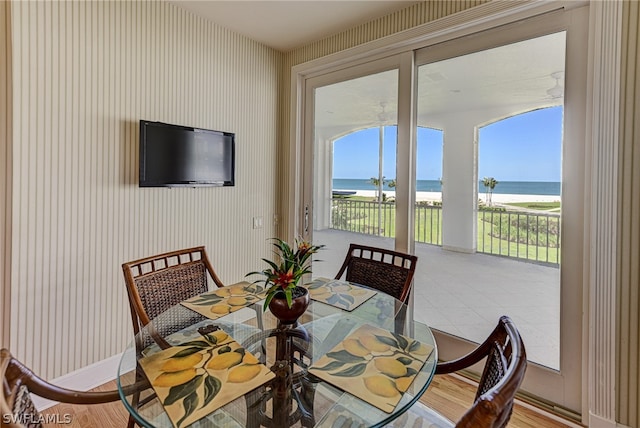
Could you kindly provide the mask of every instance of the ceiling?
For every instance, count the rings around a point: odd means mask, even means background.
[[[478,126],[521,113],[547,107],[562,105],[564,100],[565,33],[561,32],[423,65],[418,68],[417,121],[419,126],[441,129],[454,118],[459,120],[463,115]],[[396,125],[398,94],[397,85],[397,69],[317,88],[316,93],[315,126],[324,138],[333,138],[355,130],[382,125]]]
[[[418,68],[418,125],[439,128],[443,120],[459,114],[472,115],[479,125],[530,110],[563,104],[565,49],[564,32],[542,37],[432,63]],[[337,0],[243,1],[169,0],[175,4],[215,23],[280,51],[286,52],[418,3],[417,1],[341,1]],[[316,93],[316,131],[328,138],[372,126],[397,124],[397,80],[391,71],[322,87]]]
[[[278,1],[265,0],[257,1],[237,0],[233,1],[173,0],[170,2],[218,24],[235,32],[242,34],[277,50],[286,52],[399,10],[419,2],[413,1],[387,0],[383,1],[371,0],[350,1],[328,0]]]

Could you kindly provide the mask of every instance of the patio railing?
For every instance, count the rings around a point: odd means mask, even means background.
[[[478,215],[478,229],[477,252],[511,257],[555,265],[560,265],[560,215],[553,213],[543,213],[479,209]],[[355,200],[340,198],[333,198],[332,202],[331,223],[330,228],[384,237],[395,237],[395,203]],[[442,227],[441,206],[425,202],[417,202],[415,209],[415,242],[437,245],[442,245]]]
[[[478,219],[478,234],[477,251],[487,253],[536,261],[556,265],[560,265],[560,214],[554,213],[537,213],[531,212],[509,211],[479,210]]]

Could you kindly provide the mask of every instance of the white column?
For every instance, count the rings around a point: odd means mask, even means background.
[[[588,263],[589,276],[588,295],[588,407],[589,411],[588,424],[593,427],[616,427],[616,407],[628,404],[634,406],[638,403],[624,403],[625,397],[616,398],[616,374],[619,358],[616,354],[618,339],[616,335],[616,293],[619,257],[617,253],[618,187],[618,160],[620,112],[620,79],[622,15],[623,2],[590,2],[590,69],[593,81],[591,99],[592,108],[589,132],[592,155],[590,191],[591,199]],[[620,366],[621,373],[637,373],[636,369],[628,372],[626,366]]]
[[[444,122],[443,131],[444,144],[443,151],[443,160],[442,233],[442,249],[471,253],[476,251],[477,231],[476,211],[477,207],[477,149],[475,125],[470,121],[459,121],[457,116],[455,120]]]
[[[333,149],[333,145],[331,140],[324,138],[318,137],[314,149],[314,173],[315,177],[314,182],[314,206],[312,211],[314,216],[313,222],[314,230],[321,230],[329,228],[331,215],[332,181]]]

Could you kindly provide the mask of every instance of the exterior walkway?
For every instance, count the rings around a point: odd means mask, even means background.
[[[555,369],[559,368],[560,271],[560,269],[497,256],[460,253],[442,250],[439,246],[416,244],[418,263],[414,283],[414,318],[438,330],[476,342],[481,342],[492,331],[500,315],[508,315],[514,320],[523,338],[530,361]],[[312,267],[314,277],[334,277],[343,262],[349,243],[353,242],[380,247],[393,248],[393,239],[328,229],[314,232],[314,244],[325,244],[326,248],[319,252]]]

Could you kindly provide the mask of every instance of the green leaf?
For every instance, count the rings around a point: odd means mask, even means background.
[[[204,400],[203,407],[205,406],[220,392],[222,384],[220,380],[217,377],[209,375],[206,378],[204,382]]]
[[[198,298],[198,299],[193,300],[191,303],[198,305],[205,305],[217,303],[223,300],[225,298],[215,295],[206,295],[208,296],[203,296]]]
[[[331,373],[331,374],[335,376],[346,377],[353,377],[361,375],[366,370],[367,364],[365,363],[359,363],[361,364],[357,364],[339,372]]]
[[[414,360],[411,358],[406,357],[402,356],[397,358],[396,359],[404,365],[410,365]]]
[[[229,345],[225,345],[225,346],[220,347],[217,352],[220,354],[227,353],[231,351],[231,349]]]
[[[322,367],[313,367],[316,369],[326,371],[337,369],[343,366],[348,363],[337,361],[333,361],[328,364]]]
[[[418,341],[413,341],[410,346],[408,350],[409,352],[413,352],[419,349],[421,345],[422,344]]]
[[[266,311],[270,303],[274,296],[274,294],[270,294],[266,296],[265,301],[263,306],[263,310]]]
[[[327,298],[326,300],[328,304],[333,305],[337,304],[340,298],[338,294],[334,294]]]
[[[337,302],[331,304],[337,305],[341,305],[346,308],[348,309],[350,307],[350,303],[346,300],[342,298],[339,297],[337,301]]]
[[[203,375],[198,375],[191,380],[183,384],[177,385],[170,388],[169,393],[163,404],[167,406],[171,405],[182,398],[186,396],[190,393],[197,390],[203,380]]]
[[[184,349],[178,352],[169,358],[179,358],[187,356],[201,351],[203,349],[199,347],[189,347],[191,348]]]
[[[261,259],[271,266],[274,271],[278,271],[278,269],[279,269],[277,264],[267,259],[263,259],[265,258]],[[266,270],[261,273],[266,274],[267,274],[268,270],[267,272]]]
[[[256,294],[258,294],[264,290],[265,289],[261,286],[255,284],[257,283],[254,282],[245,288],[247,291]]]
[[[391,332],[391,333],[395,338],[398,342],[400,348],[402,349],[406,349],[408,345],[408,341],[401,335]]]
[[[341,350],[339,351],[326,353],[327,357],[346,363],[351,363],[365,360],[363,357],[356,356],[352,354],[345,350]]]
[[[407,374],[404,376],[413,376],[417,374],[419,372],[413,368],[407,368]]]
[[[186,397],[183,402],[183,407],[185,410],[185,415],[176,423],[179,427],[185,420],[188,417],[198,408],[199,400],[198,396],[196,391],[194,391]]]
[[[340,297],[344,300],[345,300],[350,303],[348,304],[352,304],[355,302],[355,298],[349,294],[345,294],[347,293],[343,294],[340,294]]]
[[[292,292],[290,289],[286,289],[288,290],[285,290],[285,294],[288,307],[291,308],[292,306]]]
[[[217,344],[218,340],[218,338],[210,333],[208,333],[204,335],[204,336],[209,343],[215,345]]]
[[[387,336],[384,336],[374,335],[379,341],[390,346],[397,348],[399,348],[399,346],[396,340]]]
[[[210,344],[208,342],[201,340],[195,340],[193,341],[188,342],[178,345],[181,346],[196,346],[200,348],[206,348],[210,347]]]

